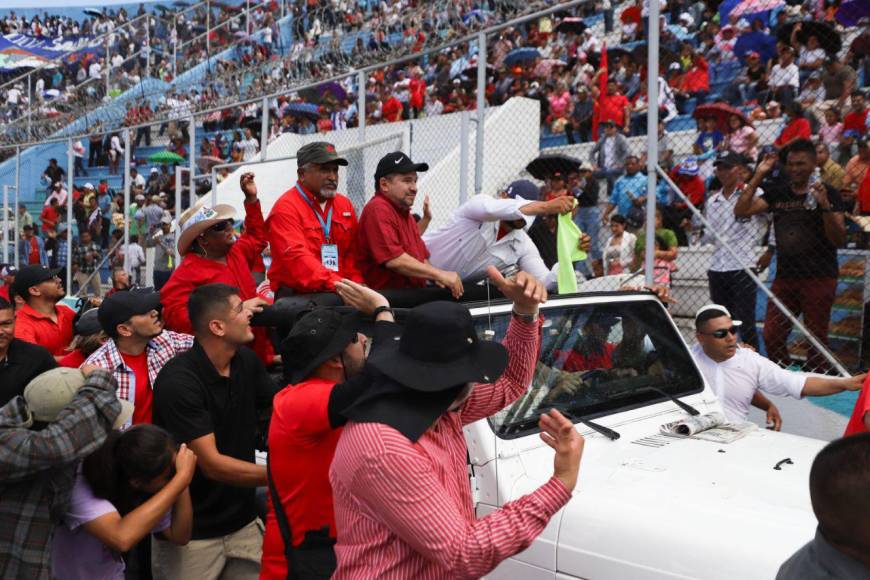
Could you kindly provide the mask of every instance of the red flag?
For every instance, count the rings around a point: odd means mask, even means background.
[[[598,85],[599,95],[594,105],[592,124],[592,137],[594,141],[598,140],[599,127],[601,107],[600,104],[601,100],[606,94],[606,90],[608,79],[608,64],[606,43],[602,43],[600,66],[601,73],[598,78]]]

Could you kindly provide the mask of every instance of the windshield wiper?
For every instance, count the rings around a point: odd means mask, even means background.
[[[564,416],[573,422],[581,423],[608,438],[609,439],[614,441],[620,438],[620,434],[617,432],[609,428],[577,415],[570,410],[557,406],[553,406],[550,408],[554,408],[561,412]]]
[[[626,393],[624,396],[633,393],[640,391],[652,391],[666,397],[682,409],[691,415],[694,416],[700,415],[700,411],[667,392],[658,388],[650,386],[643,386]]]

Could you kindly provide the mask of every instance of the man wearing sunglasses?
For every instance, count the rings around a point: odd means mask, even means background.
[[[769,423],[773,422],[772,428],[779,430],[781,424],[774,406],[758,391],[777,396],[787,396],[798,399],[808,396],[822,396],[834,394],[847,390],[854,391],[860,389],[866,374],[845,378],[833,378],[810,375],[786,370],[760,355],[750,348],[741,348],[737,340],[737,333],[742,323],[738,320],[732,320],[730,313],[723,305],[711,304],[698,309],[695,319],[696,336],[699,343],[692,348],[692,353],[704,377],[722,403],[726,417],[730,420],[746,420],[750,404],[767,411]]]

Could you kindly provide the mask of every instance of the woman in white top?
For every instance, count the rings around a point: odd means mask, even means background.
[[[616,214],[611,217],[610,222],[610,227],[612,234],[607,241],[604,252],[605,275],[614,275],[623,273],[629,269],[634,257],[636,241],[636,236],[630,232],[625,231],[626,225],[626,220],[622,215]]]

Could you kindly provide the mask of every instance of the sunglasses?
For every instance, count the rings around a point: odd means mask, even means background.
[[[207,231],[219,232],[224,232],[227,228],[231,227],[231,223],[228,219],[224,221],[218,222],[209,227]]]
[[[712,336],[717,339],[723,339],[729,334],[736,336],[738,332],[739,328],[736,326],[732,326],[729,328],[717,329],[716,331],[710,332],[701,332],[701,334]]]

